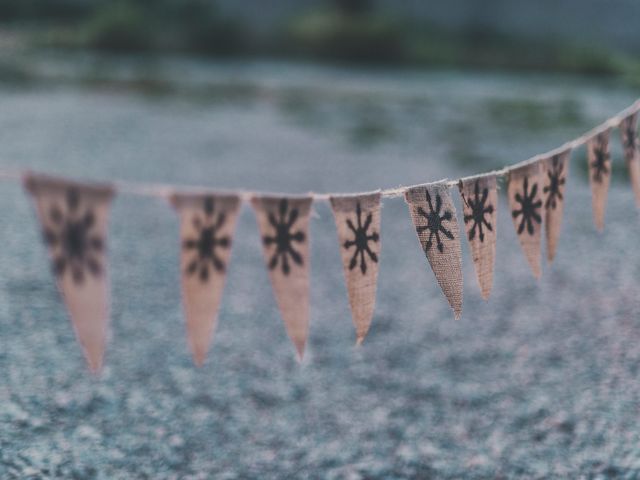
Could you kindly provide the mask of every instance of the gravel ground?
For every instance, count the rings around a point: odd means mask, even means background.
[[[537,283],[528,270],[502,197],[495,288],[489,303],[481,300],[467,248],[464,244],[465,303],[462,320],[455,321],[420,250],[403,199],[385,200],[382,218],[382,254],[377,307],[371,331],[362,348],[355,347],[333,222],[328,206],[318,203],[312,225],[312,324],[304,364],[298,365],[272,298],[252,211],[245,207],[241,216],[215,343],[204,368],[193,367],[184,337],[178,283],[178,221],[167,205],[159,201],[122,196],[113,205],[110,245],[113,294],[112,336],[102,377],[89,375],[61,303],[56,294],[30,206],[18,185],[3,184],[0,203],[3,213],[0,289],[0,478],[194,479],[277,478],[377,479],[432,478],[640,478],[639,382],[640,339],[637,250],[640,226],[626,178],[614,177],[604,233],[597,234],[592,225],[582,149],[574,157],[568,188],[565,221],[556,261]],[[561,144],[632,102],[634,93],[615,85],[568,78],[464,74],[353,72],[307,67],[256,65],[222,71],[229,77],[258,78],[259,93],[231,101],[187,95],[152,97],[124,91],[63,88],[0,89],[1,166],[23,166],[87,178],[144,180],[290,191],[353,191],[461,176],[517,161]],[[617,146],[614,169],[623,170]]]

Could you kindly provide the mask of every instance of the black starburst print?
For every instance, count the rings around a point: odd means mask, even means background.
[[[263,244],[266,246],[276,245],[276,248],[269,263],[269,269],[274,269],[280,264],[282,273],[286,275],[290,274],[290,269],[289,256],[296,265],[303,265],[303,259],[299,252],[294,249],[294,242],[302,244],[305,240],[305,233],[299,229],[296,233],[292,231],[293,227],[299,216],[299,211],[295,208],[290,209],[287,198],[280,201],[277,218],[273,213],[268,213],[268,220],[274,230],[273,236],[263,236]]]
[[[516,192],[515,199],[520,205],[520,209],[514,210],[512,212],[513,219],[517,219],[520,215],[522,217],[517,231],[518,235],[522,234],[526,227],[527,232],[532,236],[534,233],[534,222],[541,224],[542,220],[541,216],[537,211],[542,205],[542,200],[537,199],[538,187],[537,183],[534,183],[529,192],[529,178],[525,177],[523,185],[523,194],[517,193]]]
[[[67,271],[76,285],[84,283],[87,272],[95,277],[99,277],[103,270],[100,260],[100,256],[104,249],[104,242],[100,235],[93,231],[96,224],[95,213],[89,208],[81,208],[80,194],[76,189],[72,188],[66,191],[64,210],[55,204],[49,209],[47,222],[43,232],[45,243],[55,252],[53,257],[52,266],[55,275],[61,279]]]
[[[624,130],[625,134],[625,138],[624,147],[627,150],[631,152],[635,151],[637,149],[638,141],[638,137],[636,129],[634,122],[628,120],[625,124]]]
[[[444,222],[448,222],[452,220],[453,216],[451,211],[447,210],[441,213],[442,207],[442,200],[440,195],[436,193],[435,209],[432,203],[431,195],[427,189],[425,189],[425,194],[428,206],[429,212],[427,212],[421,207],[417,208],[416,212],[427,220],[427,225],[417,227],[418,234],[429,230],[429,236],[425,245],[425,251],[429,251],[433,245],[433,240],[435,236],[437,248],[440,253],[444,253],[444,245],[441,238],[441,234],[450,239],[454,239],[453,233],[444,226]]]
[[[562,202],[563,198],[562,188],[566,182],[566,178],[564,172],[564,165],[558,156],[553,156],[551,163],[552,163],[551,168],[547,170],[548,184],[543,188],[543,192],[547,195],[545,204],[545,208],[547,209],[551,208],[555,210],[558,204]]]
[[[351,240],[344,241],[344,248],[348,250],[353,246],[355,249],[348,268],[352,270],[358,265],[358,257],[360,260],[360,268],[362,275],[366,274],[367,268],[365,253],[367,254],[370,260],[376,263],[378,262],[377,254],[370,249],[369,242],[379,242],[379,236],[377,232],[373,231],[369,233],[368,231],[371,225],[373,217],[372,213],[368,213],[363,224],[362,219],[362,212],[360,202],[357,202],[356,209],[356,218],[357,226],[349,219],[345,220],[348,227],[353,233],[355,237]]]
[[[231,237],[219,234],[226,221],[226,216],[224,212],[216,213],[214,199],[206,196],[203,203],[203,214],[197,213],[193,216],[192,223],[196,231],[196,237],[186,238],[183,242],[183,250],[194,252],[194,256],[187,265],[185,272],[188,276],[197,275],[202,283],[207,282],[210,275],[209,270],[210,266],[216,271],[225,272],[225,264],[218,255],[218,250],[231,248]]]
[[[474,197],[468,199],[463,195],[464,203],[471,209],[471,213],[464,216],[465,225],[473,220],[473,224],[468,233],[468,238],[470,241],[474,239],[477,231],[479,240],[483,243],[485,238],[484,227],[489,231],[493,231],[492,225],[486,217],[486,215],[491,215],[494,211],[494,205],[487,204],[489,191],[488,188],[484,188],[481,194],[479,182],[477,179],[474,186]]]
[[[598,138],[593,148],[593,154],[594,158],[590,165],[592,169],[592,177],[595,182],[600,183],[604,180],[604,176],[609,173],[609,167],[608,165],[610,157],[609,153],[606,149],[606,144]]]

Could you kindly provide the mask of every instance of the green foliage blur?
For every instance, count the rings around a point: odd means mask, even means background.
[[[320,0],[306,11],[288,17],[269,29],[262,31],[224,13],[215,0],[1,0],[0,5],[0,34],[8,28],[30,45],[70,49],[87,49],[112,52],[149,54],[174,52],[212,56],[262,56],[313,59],[333,62],[456,68],[490,68],[623,75],[640,78],[640,63],[627,55],[551,40],[545,41],[508,37],[493,31],[468,29],[460,33],[441,30],[421,20],[402,17],[388,10],[380,11],[372,0]]]

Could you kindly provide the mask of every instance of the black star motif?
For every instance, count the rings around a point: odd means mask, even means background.
[[[599,138],[593,148],[593,153],[594,159],[591,163],[592,173],[592,177],[595,182],[600,183],[604,180],[604,176],[609,173],[609,162],[610,156],[608,151],[606,151],[606,144]]]
[[[552,157],[552,165],[551,169],[547,170],[548,181],[549,183],[543,188],[543,192],[547,195],[545,204],[545,208],[547,209],[551,208],[555,210],[558,204],[562,202],[563,198],[562,187],[566,184],[566,179],[564,175],[564,165],[560,160],[560,159],[557,155]]]
[[[271,211],[268,216],[268,220],[274,230],[273,236],[263,236],[263,245],[270,246],[275,244],[276,248],[269,263],[269,269],[275,269],[280,261],[282,273],[288,275],[290,271],[289,256],[296,265],[303,265],[303,258],[293,247],[293,242],[302,243],[305,241],[305,235],[303,231],[292,232],[293,226],[297,220],[300,212],[295,208],[289,209],[288,200],[282,199],[279,205],[278,218]]]
[[[471,209],[471,213],[464,216],[464,220],[465,224],[473,220],[473,224],[468,233],[468,238],[470,241],[474,239],[477,231],[480,242],[483,242],[485,237],[484,228],[485,226],[488,231],[493,231],[492,225],[484,216],[488,214],[491,215],[494,211],[494,206],[490,204],[488,206],[487,203],[489,190],[485,187],[480,195],[480,187],[479,182],[477,179],[474,186],[474,198],[467,199],[463,194],[463,199],[466,205]]]
[[[434,209],[429,191],[425,189],[426,200],[428,204],[429,212],[427,212],[421,207],[417,208],[416,212],[427,220],[427,225],[417,227],[418,234],[429,230],[429,236],[425,246],[425,251],[430,250],[433,244],[433,238],[435,237],[438,251],[443,254],[444,246],[440,236],[441,232],[447,238],[454,239],[452,232],[444,227],[444,221],[451,221],[453,216],[451,211],[447,210],[441,213],[442,207],[442,200],[440,195],[436,193],[436,205]]]
[[[192,220],[192,223],[196,231],[196,237],[192,238],[186,238],[183,242],[183,249],[187,251],[194,251],[195,255],[191,260],[185,269],[185,273],[190,276],[198,273],[199,279],[204,283],[208,281],[209,277],[209,266],[211,265],[215,271],[224,272],[225,268],[225,264],[216,253],[217,249],[228,249],[231,245],[231,240],[229,236],[220,236],[220,231],[226,221],[226,214],[222,212],[216,214],[214,200],[212,197],[205,197],[203,207],[204,215],[195,214]]]
[[[65,200],[66,206],[65,213],[57,204],[51,207],[48,214],[49,225],[44,227],[43,235],[45,243],[56,252],[53,257],[52,266],[55,275],[60,278],[68,271],[71,275],[73,282],[78,285],[84,283],[86,270],[95,277],[101,276],[102,268],[99,258],[104,249],[103,239],[92,231],[95,226],[95,215],[90,208],[80,209],[80,195],[76,189],[72,188],[67,190]]]
[[[638,138],[637,134],[636,129],[630,118],[625,122],[624,133],[625,135],[624,148],[632,152],[636,150],[637,146]]]
[[[362,212],[360,202],[357,202],[356,208],[357,222],[356,227],[351,220],[347,218],[346,223],[348,227],[354,234],[354,239],[345,241],[343,247],[348,250],[355,245],[355,249],[348,268],[352,270],[358,265],[358,257],[360,257],[360,269],[363,275],[366,274],[367,267],[365,253],[367,253],[371,261],[378,263],[378,258],[375,252],[372,251],[369,246],[369,241],[378,242],[379,238],[378,233],[374,231],[368,233],[373,217],[372,213],[368,213],[363,225],[362,220]]]
[[[512,215],[515,220],[519,216],[523,216],[517,231],[518,235],[522,234],[525,228],[525,226],[529,235],[534,235],[534,221],[539,224],[543,221],[537,210],[542,207],[542,200],[538,199],[536,201],[538,190],[538,185],[534,183],[529,193],[529,178],[525,176],[523,187],[523,195],[516,192],[515,199],[520,205],[520,210],[512,210]]]

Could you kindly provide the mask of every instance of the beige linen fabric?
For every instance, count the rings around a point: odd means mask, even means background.
[[[629,170],[630,180],[634,194],[636,207],[640,207],[640,147],[638,137],[638,111],[623,120],[620,125],[620,130],[624,154],[625,161]]]
[[[609,147],[610,130],[607,130],[595,136],[587,142],[588,164],[590,181],[592,193],[592,201],[594,224],[600,232],[604,229],[604,222],[607,199],[611,175],[611,163]]]
[[[410,188],[405,193],[405,197],[419,240],[439,284],[450,305],[454,312],[455,318],[459,318],[462,312],[463,298],[463,285],[461,251],[456,213],[447,184],[443,182],[423,185]]]
[[[540,256],[541,248],[541,237],[543,206],[542,165],[541,160],[509,171],[508,186],[508,195],[512,218],[521,247],[535,277],[539,278],[541,274]]]
[[[556,253],[558,240],[560,235],[565,199],[565,189],[566,181],[568,177],[571,154],[571,150],[568,150],[548,158],[543,161],[543,181],[544,213],[544,219],[547,248],[547,261],[552,262]]]
[[[498,201],[496,175],[488,175],[468,180],[460,180],[459,189],[462,197],[464,220],[467,238],[470,247],[476,273],[482,296],[485,300],[489,298],[493,283],[497,228],[497,209]]]
[[[381,247],[380,236],[380,205],[381,193],[376,193],[357,196],[334,196],[330,198],[338,235],[340,250],[353,320],[356,330],[357,344],[361,344],[369,330],[375,306],[378,265]]]
[[[236,195],[206,194],[173,194],[170,201],[178,213],[180,220],[181,257],[180,261],[182,298],[185,314],[188,340],[196,365],[201,366],[205,360],[215,329],[218,311],[222,297],[240,203],[240,198]]]
[[[274,293],[289,336],[295,346],[299,359],[302,359],[307,338],[309,321],[309,239],[308,230],[310,210],[312,201],[312,197],[285,197],[255,196],[251,201],[256,214],[259,229],[262,235],[263,251]]]
[[[89,368],[94,372],[99,372],[102,366],[108,330],[110,304],[106,249],[107,225],[110,202],[115,191],[108,185],[86,185],[28,172],[23,179],[25,188],[33,198],[45,241],[48,248],[57,285],[69,313],[77,338],[83,349]]]

